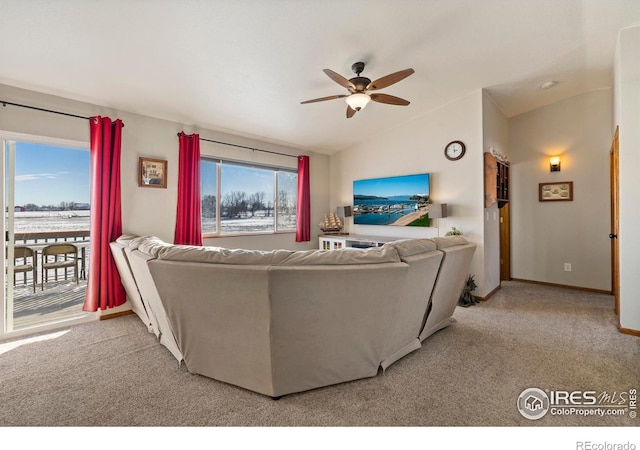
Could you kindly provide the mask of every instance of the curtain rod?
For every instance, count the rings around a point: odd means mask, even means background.
[[[93,119],[90,117],[82,116],[63,112],[52,110],[37,107],[26,105],[0,100],[3,107],[10,105],[30,109],[46,112],[67,116],[72,117],[88,120]],[[124,127],[124,122],[122,126]]]
[[[200,140],[203,141],[221,144],[224,145],[236,147],[262,152],[283,156],[296,158],[297,160],[298,156],[260,149],[255,148],[236,144],[228,143],[220,141],[213,140],[200,137]],[[192,135],[185,134],[186,137],[192,137]],[[177,133],[177,136],[180,136],[181,133]]]

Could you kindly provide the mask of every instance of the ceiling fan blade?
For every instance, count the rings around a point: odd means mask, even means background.
[[[398,105],[405,106],[410,104],[410,102],[404,99],[386,94],[380,93],[374,93],[370,94],[371,100],[376,102],[394,105]]]
[[[347,118],[351,118],[356,112],[356,110],[352,108],[348,105],[347,107],[346,116]]]
[[[366,87],[366,90],[376,90],[384,88],[396,83],[416,72],[411,68],[403,70],[388,75],[373,81]]]
[[[318,98],[301,102],[301,104],[305,104],[310,103],[323,101],[330,100],[347,97],[349,95],[343,94],[345,95],[335,95],[326,97]]]
[[[350,81],[344,77],[334,72],[329,69],[323,69],[323,72],[328,76],[334,81],[340,85],[350,90],[355,90],[355,85]]]

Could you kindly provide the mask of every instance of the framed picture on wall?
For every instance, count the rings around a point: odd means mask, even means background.
[[[539,202],[556,201],[573,201],[573,182],[569,182],[547,183],[539,183]]]
[[[163,188],[167,188],[167,160],[163,160],[141,157],[139,159],[139,187]]]

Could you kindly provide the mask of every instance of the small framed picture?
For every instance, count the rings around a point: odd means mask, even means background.
[[[573,182],[560,182],[558,183],[539,183],[539,202],[554,201],[573,201]]]
[[[162,160],[143,157],[139,157],[139,187],[167,188],[167,160]]]

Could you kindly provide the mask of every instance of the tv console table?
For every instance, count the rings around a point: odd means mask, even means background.
[[[359,248],[379,247],[388,242],[397,240],[402,238],[394,237],[384,237],[368,236],[344,234],[328,234],[319,236],[319,248],[325,250],[335,250],[348,247]]]

